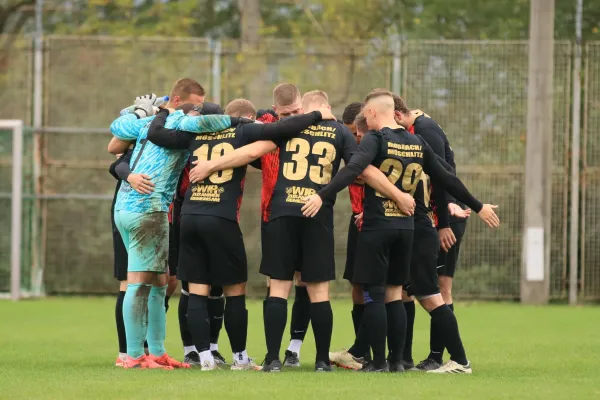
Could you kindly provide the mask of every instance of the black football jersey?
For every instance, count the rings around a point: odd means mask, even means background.
[[[348,161],[357,145],[352,133],[344,126],[336,121],[322,121],[305,129],[296,137],[278,142],[279,150],[279,172],[272,199],[270,220],[284,216],[292,216],[303,217],[301,209],[305,202],[306,197],[316,193],[329,183],[338,170],[342,159]],[[333,227],[333,206],[335,202],[335,197],[325,201],[321,209],[315,218],[327,226]]]

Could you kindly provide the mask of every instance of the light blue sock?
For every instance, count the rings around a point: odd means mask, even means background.
[[[150,284],[137,283],[133,284],[128,284],[123,303],[123,315],[126,334],[127,346],[127,354],[133,358],[138,358],[144,354],[144,342],[146,338],[148,323],[148,301],[151,288]]]
[[[159,357],[166,353],[164,343],[166,336],[166,321],[165,300],[167,285],[160,287],[152,286],[148,301],[148,326],[147,339],[149,351],[151,355]]]

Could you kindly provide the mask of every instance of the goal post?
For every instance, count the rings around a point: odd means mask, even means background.
[[[12,135],[12,154],[11,158],[12,174],[11,172],[12,179],[10,197],[11,201],[10,246],[10,292],[9,296],[2,296],[0,293],[0,298],[9,298],[17,302],[21,297],[21,265],[22,223],[23,185],[23,120],[0,120],[0,131],[10,131]]]

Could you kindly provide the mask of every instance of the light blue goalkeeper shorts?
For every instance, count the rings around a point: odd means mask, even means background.
[[[153,272],[161,274],[168,272],[169,227],[167,212],[139,213],[123,210],[119,210],[114,213],[115,223],[120,233],[128,253],[128,272]]]

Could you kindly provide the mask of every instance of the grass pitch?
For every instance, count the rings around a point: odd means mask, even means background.
[[[456,310],[468,356],[474,368],[474,375],[434,376],[413,372],[402,375],[388,374],[361,375],[355,372],[339,370],[331,374],[313,374],[314,341],[310,330],[301,353],[303,368],[275,374],[223,371],[203,373],[197,370],[157,371],[119,369],[113,366],[117,353],[117,343],[114,325],[114,298],[51,298],[39,301],[0,302],[0,399],[176,399],[191,398],[214,399],[441,399],[567,399],[571,400],[600,399],[600,307],[571,308],[564,306],[526,307],[515,304],[492,303],[458,304]],[[334,304],[334,332],[332,349],[341,349],[352,341],[351,303],[337,300]],[[248,303],[250,318],[248,352],[260,362],[265,352],[260,301]],[[414,354],[417,362],[427,354],[429,335],[427,314],[419,309],[416,321]],[[173,299],[168,316],[167,350],[175,357],[182,359],[177,320],[177,299]],[[223,329],[219,345],[222,354],[231,357],[227,336]],[[286,333],[282,353],[290,339]]]

